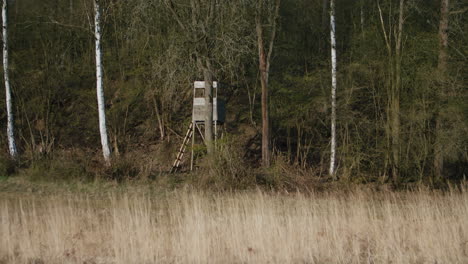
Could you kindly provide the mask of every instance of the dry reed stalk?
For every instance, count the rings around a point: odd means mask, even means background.
[[[306,196],[298,194],[286,196],[259,192],[227,194],[206,194],[198,192],[181,191],[156,198],[145,195],[117,194],[96,201],[86,197],[60,196],[28,198],[0,198],[0,263],[338,263],[468,263],[468,193],[464,191],[442,194],[426,191],[381,194],[359,191],[348,194],[327,194]]]

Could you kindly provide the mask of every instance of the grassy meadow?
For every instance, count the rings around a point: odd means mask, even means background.
[[[0,193],[0,263],[214,263],[468,263],[468,192],[462,188],[445,192],[422,190],[396,192],[356,189],[341,192],[333,191],[307,194],[266,192],[259,190],[231,192],[207,192],[184,189],[155,193],[116,190],[98,194],[88,194],[73,192],[47,194],[8,192]]]

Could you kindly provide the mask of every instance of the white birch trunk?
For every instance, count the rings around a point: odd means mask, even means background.
[[[97,94],[98,107],[99,119],[99,124],[101,140],[103,154],[105,162],[109,165],[110,163],[110,150],[108,140],[107,130],[106,125],[105,106],[103,86],[103,78],[102,61],[101,38],[100,13],[99,0],[94,0],[95,16],[95,38],[96,60],[96,64]]]
[[[336,59],[336,43],[335,32],[336,34],[335,25],[335,0],[330,0],[330,26],[331,48],[331,57],[332,67],[331,71],[332,75],[331,105],[331,148],[330,165],[329,174],[334,177],[335,173],[336,146],[336,91],[337,85],[336,68],[337,64]]]
[[[9,153],[12,158],[16,158],[17,154],[17,150],[14,137],[14,119],[12,109],[12,101],[8,70],[9,69],[8,54],[8,20],[7,18],[8,0],[3,0],[2,10],[3,34],[3,59],[4,75],[6,96],[7,118],[7,133],[9,148]]]

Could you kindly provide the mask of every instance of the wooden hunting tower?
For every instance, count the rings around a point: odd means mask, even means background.
[[[193,100],[192,121],[189,126],[183,142],[180,148],[172,167],[171,172],[175,172],[179,167],[188,144],[191,138],[192,143],[191,154],[191,170],[193,170],[194,157],[195,131],[196,130],[204,141],[205,139],[200,127],[206,128],[205,122],[207,113],[206,108],[205,90],[206,88],[205,81],[195,81],[193,88]],[[217,97],[220,86],[216,81],[212,83],[213,105],[213,124],[211,124],[214,128],[214,139],[216,143],[218,136],[218,126],[225,124],[225,116],[226,112],[225,107],[225,101]]]
[[[204,124],[205,120],[206,114],[205,90],[205,81],[194,81],[194,92],[193,109],[192,122],[200,123]],[[224,100],[218,98],[218,90],[219,86],[217,82],[213,82],[212,86],[213,92],[212,91],[213,97],[213,121],[215,126],[218,124],[223,124],[225,121],[225,104]]]

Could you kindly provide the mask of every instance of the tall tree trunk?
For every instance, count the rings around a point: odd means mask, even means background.
[[[360,3],[360,18],[361,32],[363,35],[364,31],[365,15],[364,11],[364,7],[365,5],[364,0],[361,0]]]
[[[396,38],[394,70],[395,73],[394,80],[392,83],[391,94],[390,116],[391,120],[391,137],[392,167],[392,173],[393,181],[397,182],[399,178],[400,156],[400,101],[401,79],[401,66],[402,56],[401,52],[402,48],[402,38],[404,19],[404,0],[400,0],[399,12],[398,29]]]
[[[331,98],[331,146],[330,163],[329,174],[335,178],[335,170],[336,148],[336,97],[337,81],[336,70],[337,66],[336,51],[336,39],[335,34],[336,34],[335,11],[335,0],[330,0],[330,27],[331,49],[331,61],[332,65],[331,72],[332,77]]]
[[[69,19],[70,23],[73,21],[74,9],[73,1],[75,0],[69,0]]]
[[[212,76],[211,65],[208,59],[206,59],[206,63],[203,69],[204,78],[205,82],[205,103],[206,107],[205,114],[206,112],[205,119],[205,142],[207,149],[208,154],[212,154],[214,152],[213,141],[213,107],[212,84]]]
[[[439,44],[438,67],[439,77],[444,81],[446,76],[448,55],[447,56],[448,38],[449,8],[449,0],[441,0],[440,18],[439,29]],[[440,115],[440,110],[438,110],[436,114],[436,136],[434,148],[434,174],[436,178],[441,178],[444,164],[443,163],[443,153],[441,139],[442,121]],[[439,101],[444,93],[441,88],[438,92]]]
[[[438,69],[441,73],[445,74],[445,73],[447,69],[447,63],[448,57],[447,53],[448,43],[448,35],[449,13],[449,0],[441,0],[441,11],[439,29],[439,48],[438,65]]]
[[[322,23],[323,31],[325,32],[327,27],[328,15],[329,12],[328,5],[329,0],[322,0]]]
[[[276,36],[276,22],[279,15],[280,0],[276,0],[274,10],[274,14],[271,25],[271,33],[268,46],[268,52],[265,51],[265,46],[262,21],[261,15],[262,17],[263,0],[259,0],[257,7],[256,22],[257,44],[258,48],[260,77],[262,92],[261,98],[262,116],[262,165],[268,168],[271,164],[270,130],[269,111],[269,91],[268,87],[269,79],[269,74],[274,43]]]
[[[98,104],[99,122],[102,150],[104,159],[107,165],[110,165],[110,150],[108,141],[108,137],[106,123],[105,108],[105,104],[103,86],[103,78],[102,61],[101,38],[100,15],[100,11],[99,0],[94,0],[95,22],[95,39],[96,61],[97,97]]]
[[[6,97],[7,117],[7,135],[8,139],[9,151],[10,156],[14,159],[17,157],[17,150],[15,141],[14,136],[14,118],[12,108],[12,100],[8,70],[9,70],[8,38],[8,0],[3,0],[2,10],[3,34],[3,58],[4,76]]]
[[[388,65],[389,74],[387,86],[388,91],[387,112],[387,141],[389,152],[388,160],[390,161],[391,171],[393,181],[397,183],[399,178],[400,156],[400,101],[401,79],[402,46],[402,42],[404,19],[404,0],[400,0],[399,5],[399,12],[398,27],[394,33],[395,37],[392,37],[392,26],[390,25],[388,35],[384,23],[382,10],[378,0],[377,2],[382,30],[389,58],[389,67]],[[395,43],[393,46],[393,39]]]
[[[261,96],[262,118],[262,163],[264,167],[270,167],[270,147],[269,120],[268,97],[268,83],[267,72],[266,53],[265,55],[263,36],[262,26],[259,19],[257,19],[256,27],[257,35],[257,40],[259,56],[259,69],[260,73],[261,89],[262,93]]]

